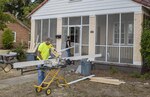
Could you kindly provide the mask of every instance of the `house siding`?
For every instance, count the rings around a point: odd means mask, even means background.
[[[76,2],[69,2],[69,0],[49,0],[45,5],[38,10],[31,16],[33,20],[34,19],[38,19],[51,18],[65,17],[70,16],[89,15],[102,14],[111,13],[128,12],[140,12],[142,11],[141,6],[140,4],[133,2],[135,1],[129,0],[83,0]]]

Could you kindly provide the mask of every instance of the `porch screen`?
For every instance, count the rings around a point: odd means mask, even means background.
[[[37,42],[41,42],[41,20],[35,20],[35,44]]]
[[[102,16],[97,16],[96,19],[97,19],[96,22],[96,32],[97,30],[96,37],[96,54],[102,54],[102,57],[96,58],[96,60],[103,61],[107,60],[106,59],[106,15],[100,15]]]
[[[42,22],[42,41],[46,41],[45,40],[48,36],[48,35],[49,29],[48,31],[49,27],[48,29],[49,25],[49,19],[43,19]]]
[[[50,37],[53,41],[54,46],[56,43],[56,39],[57,27],[57,19],[50,19]]]
[[[100,58],[96,58],[96,60],[101,61],[109,62],[122,63],[133,63],[133,43],[134,37],[133,39],[134,33],[134,13],[123,13],[121,14],[116,14],[104,15],[100,15],[96,16],[96,22],[97,20],[96,27],[96,54],[102,54],[102,57]]]

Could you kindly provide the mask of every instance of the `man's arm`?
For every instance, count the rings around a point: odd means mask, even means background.
[[[70,41],[67,41],[67,44],[69,48],[70,46]]]
[[[39,51],[38,50],[37,55],[41,61],[42,59],[43,61],[42,55],[41,57],[41,52]]]

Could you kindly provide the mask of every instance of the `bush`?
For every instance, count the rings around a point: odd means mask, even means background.
[[[146,73],[142,75],[141,74],[141,78],[144,80],[149,80],[150,78],[150,73]]]
[[[12,31],[9,29],[7,29],[3,32],[2,37],[2,43],[4,48],[7,49],[11,49],[13,47],[13,43],[14,39]]]
[[[132,72],[130,76],[134,78],[141,78],[141,74],[138,72]]]
[[[115,74],[118,73],[118,69],[114,67],[110,67],[110,72],[111,74]]]
[[[143,25],[143,31],[141,39],[141,51],[140,49],[141,52],[143,64],[142,69],[142,73],[144,73],[148,71],[149,71],[150,67],[150,20],[146,19],[145,18]]]
[[[130,76],[134,78],[139,78],[145,80],[149,80],[150,78],[150,73],[141,74],[138,72],[133,72],[133,74],[132,72]]]
[[[24,50],[25,47],[23,47],[25,46],[20,43],[13,51],[17,53],[17,57],[18,61],[25,61],[26,59],[26,52]]]

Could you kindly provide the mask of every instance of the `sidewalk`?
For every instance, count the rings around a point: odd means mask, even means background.
[[[17,77],[12,78],[1,80],[0,81],[0,89],[1,89],[11,86],[25,83],[33,81],[37,79],[37,74],[30,74],[32,75],[28,75]]]

